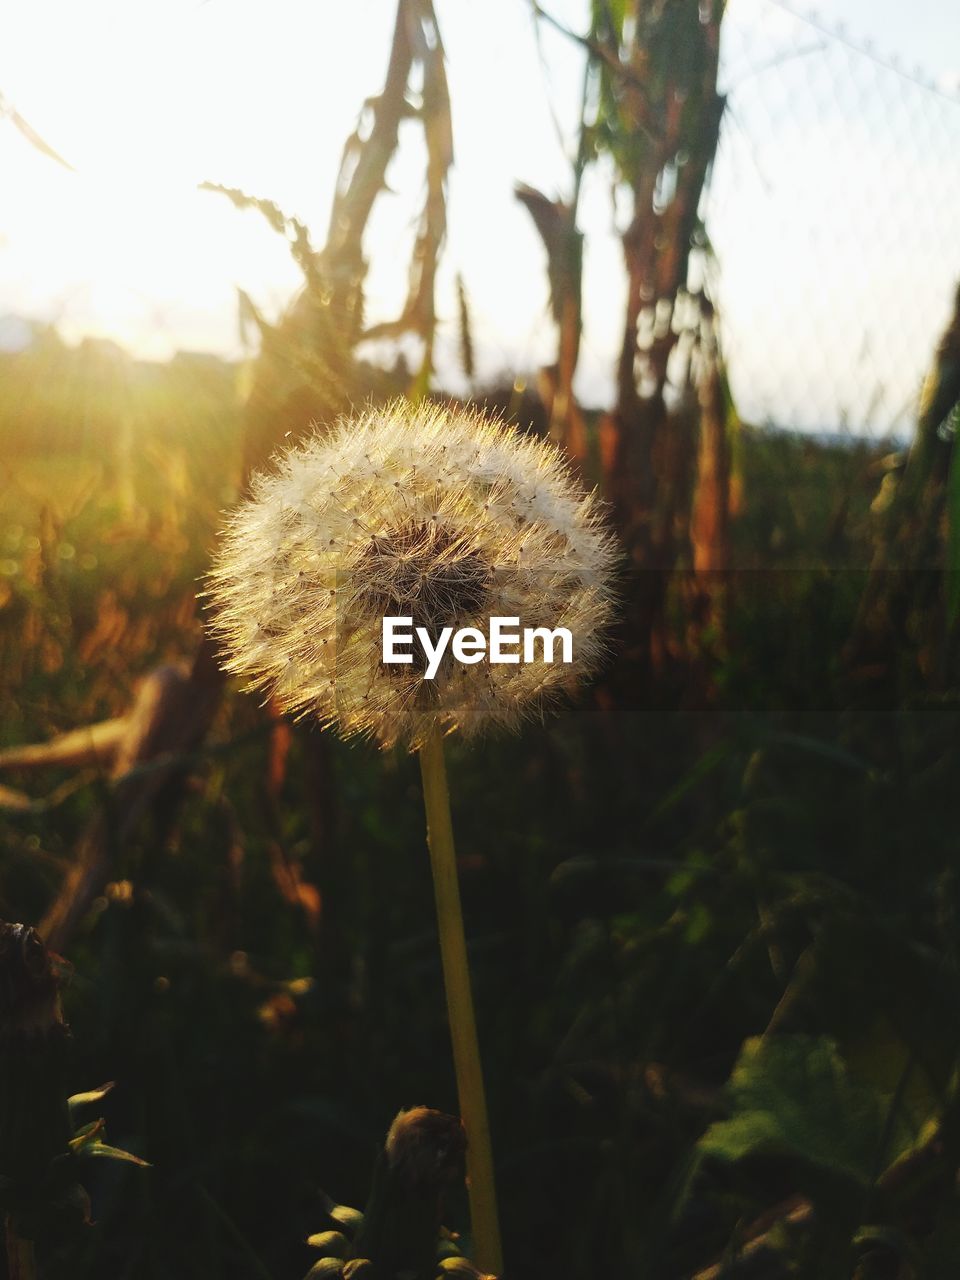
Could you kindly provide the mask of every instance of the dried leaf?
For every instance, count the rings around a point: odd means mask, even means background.
[[[67,732],[46,743],[16,746],[0,751],[0,768],[30,769],[54,766],[63,767],[84,767],[93,765],[109,769],[127,726],[127,718],[116,718]]]
[[[75,172],[72,166],[42,138],[32,126],[9,104],[5,102],[0,94],[0,117],[6,116],[33,147],[71,172]]]

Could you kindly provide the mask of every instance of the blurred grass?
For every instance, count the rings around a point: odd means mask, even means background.
[[[722,1090],[745,1042],[771,1027],[818,1063],[840,1053],[872,1118],[895,1105],[898,1142],[945,1109],[960,1047],[956,848],[959,742],[956,691],[907,690],[897,704],[865,712],[852,709],[837,664],[869,558],[870,448],[745,431],[729,650],[716,670],[717,699],[682,711],[683,685],[639,690],[622,654],[602,683],[554,720],[464,754],[454,742],[451,763],[465,900],[511,1270],[524,1276],[685,1275],[718,1255],[739,1224],[797,1185],[839,1216],[835,1181],[809,1174],[804,1150],[695,1157],[697,1141],[731,1104]],[[283,737],[253,699],[230,693],[181,799],[117,854],[115,879],[95,904],[69,956],[76,973],[65,999],[76,1039],[75,1086],[119,1080],[105,1107],[111,1139],[153,1162],[149,1175],[97,1168],[90,1174],[96,1221],[79,1250],[47,1258],[49,1276],[302,1276],[310,1262],[301,1240],[321,1224],[318,1188],[347,1203],[363,1203],[375,1146],[400,1105],[455,1106],[415,761],[293,726],[285,768],[276,767]],[[32,354],[4,358],[0,646],[1,743],[31,742],[124,711],[137,680],[161,662],[190,660],[201,632],[194,594],[218,520],[238,481],[242,408],[234,369],[188,359],[149,369],[93,347],[52,356],[50,337]],[[46,811],[1,815],[0,914],[38,919],[91,816],[110,803],[107,785],[93,773]],[[52,793],[68,773],[3,778],[35,795]],[[933,1255],[948,1245],[889,1210],[889,1220]],[[957,1210],[950,1181],[928,1193],[942,1218]]]

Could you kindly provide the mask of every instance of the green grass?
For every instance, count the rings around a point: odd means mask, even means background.
[[[530,1276],[685,1275],[715,1260],[743,1226],[782,1197],[802,1193],[816,1206],[816,1223],[782,1245],[801,1275],[848,1275],[853,1237],[864,1222],[884,1231],[879,1249],[913,1258],[911,1275],[944,1275],[955,1262],[956,1152],[893,1196],[877,1179],[940,1116],[952,1117],[960,1049],[956,777],[960,776],[958,690],[913,684],[890,706],[859,711],[847,696],[839,654],[851,626],[870,549],[868,450],[746,432],[728,653],[714,660],[715,700],[680,713],[683,686],[645,690],[622,652],[600,684],[620,701],[605,711],[590,691],[548,724],[450,756],[461,872],[511,1274]],[[112,878],[69,951],[76,974],[64,998],[76,1041],[71,1085],[119,1080],[104,1106],[111,1140],[150,1159],[152,1172],[96,1167],[88,1175],[96,1221],[79,1242],[46,1258],[48,1276],[262,1276],[302,1276],[310,1263],[302,1238],[323,1226],[318,1190],[362,1204],[377,1143],[400,1105],[455,1106],[415,761],[294,726],[286,769],[270,784],[268,723],[256,700],[231,691],[179,803],[116,851]],[[0,415],[14,442],[2,469],[0,685],[3,743],[32,741],[125,710],[137,679],[160,662],[190,659],[201,631],[193,595],[219,515],[236,482],[241,411],[226,375],[198,401],[183,370],[158,400],[157,373],[142,374],[139,433],[132,449],[105,427],[68,450],[54,416],[46,443],[18,425],[12,395]],[[107,793],[93,776],[48,811],[0,816],[0,911],[9,918],[37,919]],[[47,795],[68,775],[6,775],[2,782]],[[776,1035],[776,1053],[757,1053],[755,1036]],[[463,1226],[465,1205],[454,1199],[450,1225]]]

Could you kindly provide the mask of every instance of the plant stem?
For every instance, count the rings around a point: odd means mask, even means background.
[[[6,1218],[6,1243],[9,1280],[37,1280],[38,1275],[33,1242],[22,1238],[16,1235],[9,1214]]]
[[[490,1138],[463,923],[442,734],[435,728],[419,752],[449,1021],[461,1116],[467,1135],[467,1170],[469,1199],[476,1266],[498,1275],[503,1270]]]

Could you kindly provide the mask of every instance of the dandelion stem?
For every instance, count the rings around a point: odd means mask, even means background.
[[[419,750],[447,1005],[461,1115],[467,1133],[467,1167],[469,1200],[476,1265],[483,1270],[497,1274],[503,1270],[490,1138],[461,907],[443,742],[441,732],[435,728]]]
[[[11,1217],[6,1215],[6,1243],[9,1280],[37,1280],[38,1275],[33,1242],[22,1238],[17,1235],[12,1224]]]

